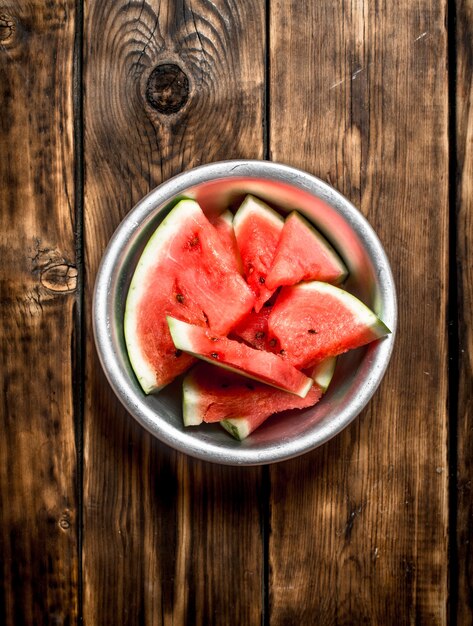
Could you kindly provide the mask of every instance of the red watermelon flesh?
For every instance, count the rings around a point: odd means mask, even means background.
[[[245,344],[218,335],[209,329],[187,323],[168,316],[169,329],[176,349],[181,350],[223,368],[230,370],[291,393],[305,397],[313,384],[313,380],[305,375],[294,367],[287,361],[278,355],[249,347]]]
[[[268,321],[268,336],[278,340],[284,357],[296,367],[304,368],[312,366],[324,359],[338,355],[371,342],[389,334],[389,330],[379,318],[359,300],[347,292],[327,283],[313,281],[282,289],[274,305]]]
[[[210,221],[217,231],[221,240],[227,249],[227,250],[231,251],[235,261],[235,269],[241,274],[243,274],[243,268],[233,227],[233,214],[228,210],[227,210],[217,216],[211,217]]]
[[[266,287],[271,290],[284,285],[292,285],[304,280],[315,280],[337,284],[343,282],[347,274],[347,269],[337,254],[321,234],[303,217],[297,211],[293,211],[286,219],[270,270],[266,278]]]
[[[282,391],[232,372],[226,371],[207,363],[203,363],[195,366],[186,376],[183,383],[183,412],[185,425],[195,425],[204,422],[213,423],[231,419],[239,419],[244,418],[244,435],[246,436],[252,432],[273,414],[290,409],[300,409],[312,406],[318,402],[322,395],[322,390],[314,384],[304,398]],[[243,432],[239,427],[239,439]]]
[[[264,203],[252,196],[247,196],[235,215],[233,225],[242,262],[244,274],[248,283],[256,296],[255,311],[258,312],[273,293],[274,289],[268,289],[265,284],[267,274],[271,266],[284,223],[283,218]]]
[[[251,346],[258,349],[272,351],[268,344],[268,319],[272,309],[272,306],[264,306],[258,313],[253,310],[246,316],[241,321],[237,326],[232,329],[232,334],[242,339]]]
[[[166,315],[172,315],[193,324],[208,325],[217,333],[225,334],[251,310],[255,297],[242,277],[236,270],[234,257],[221,241],[218,234],[195,201],[184,200],[179,202],[154,232],[141,256],[132,279],[127,298],[125,314],[125,336],[130,362],[141,385],[146,393],[159,390],[188,368],[193,360],[175,348],[168,329]]]

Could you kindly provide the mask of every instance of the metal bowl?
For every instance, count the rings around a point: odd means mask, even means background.
[[[93,308],[94,334],[99,357],[111,386],[127,410],[138,422],[159,439],[174,448],[200,459],[230,465],[253,465],[270,463],[295,457],[325,443],[349,424],[368,403],[382,379],[392,353],[397,319],[397,309],[395,288],[389,263],[380,241],[367,221],[349,201],[327,184],[307,173],[281,164],[261,161],[226,161],[203,166],[181,174],[159,186],[138,203],[118,227],[103,257],[96,281]],[[284,213],[296,208],[318,227],[342,256],[351,273],[345,287],[373,309],[392,331],[391,336],[339,357],[334,378],[328,392],[316,406],[302,411],[285,413],[271,418],[243,442],[236,441],[217,425],[204,424],[200,427],[184,428],[182,420],[180,379],[156,395],[145,396],[133,373],[127,355],[123,331],[124,308],[129,284],[138,259],[147,241],[161,220],[182,197],[195,197],[207,214],[218,212],[227,207],[236,207],[247,193],[254,194]]]

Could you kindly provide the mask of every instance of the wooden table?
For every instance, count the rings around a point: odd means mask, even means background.
[[[0,480],[0,624],[185,625],[462,624],[473,624],[472,492],[473,446],[472,354],[473,237],[473,1],[279,0],[0,0],[0,287],[1,393]],[[392,363],[379,391],[363,414],[331,443],[296,460],[268,467],[230,468],[195,461],[155,441],[125,413],[111,391],[98,364],[91,331],[91,295],[99,260],[113,231],[137,200],[168,177],[199,164],[229,158],[271,159],[300,167],[326,180],[350,198],[375,227],[390,256],[400,298],[400,328]]]

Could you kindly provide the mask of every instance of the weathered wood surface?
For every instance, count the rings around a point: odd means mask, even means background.
[[[0,623],[10,626],[76,623],[78,611],[78,570],[76,472],[73,402],[75,325],[74,310],[77,273],[75,266],[72,79],[75,19],[74,1],[63,2],[60,10],[41,1],[0,1],[0,346],[0,382],[2,393],[0,429]]]
[[[447,624],[472,625],[472,355],[472,182],[473,178],[472,69],[473,3],[468,0],[447,3],[421,1],[391,3],[332,1],[173,0],[64,0],[57,2],[0,0],[0,381],[2,388],[0,431],[0,623],[5,624],[142,624]],[[334,441],[305,457],[262,470],[210,466],[173,452],[144,432],[123,410],[109,388],[96,357],[91,334],[91,294],[99,260],[114,229],[138,199],[163,180],[200,163],[235,157],[263,158],[266,129],[269,157],[313,172],[345,193],[373,223],[391,258],[400,298],[400,327],[395,352],[385,380],[365,413]],[[458,294],[458,387],[452,374],[447,398],[447,335],[449,209],[456,212],[456,246],[449,258],[458,260],[450,295]],[[85,104],[83,121],[76,106],[76,156],[84,133],[85,194],[84,199],[85,269],[75,263],[81,244],[80,211],[81,171],[74,172],[73,94]],[[86,345],[83,442],[80,405],[80,333]],[[450,72],[451,114],[454,161],[449,168],[447,59]],[[448,512],[448,420],[456,420],[451,424],[451,504],[459,507]],[[81,298],[76,289],[85,277],[85,328],[80,331]],[[84,59],[80,59],[80,11],[84,8]],[[76,78],[84,71],[83,94],[74,78],[74,50]],[[79,561],[82,498],[84,542]],[[451,537],[457,548],[448,553],[449,512]],[[450,357],[456,359],[454,331]]]
[[[94,278],[101,255],[115,227],[137,201],[161,181],[193,165],[231,157],[262,158],[263,130],[264,16],[262,3],[247,1],[156,2],[90,1],[85,2],[84,84],[85,88],[85,226],[87,277],[86,293],[88,334],[84,457],[84,624],[121,623],[125,624],[255,624],[260,622],[263,577],[260,523],[260,470],[215,467],[172,452],[143,431],[123,412],[101,373],[91,339],[90,304]]]
[[[457,275],[459,327],[459,354],[458,439],[458,509],[457,526],[458,584],[454,575],[451,582],[458,585],[458,625],[473,625],[473,549],[472,540],[473,516],[473,292],[473,82],[473,0],[458,0],[456,17],[456,48],[457,52],[456,67],[456,145],[457,185],[456,189],[457,211]]]
[[[340,436],[315,453],[271,468],[269,623],[274,626],[285,624],[445,624],[447,620],[448,507],[447,422],[447,359],[446,308],[448,284],[448,87],[446,67],[447,49],[444,3],[416,2],[383,3],[382,8],[371,2],[306,2],[271,2],[270,146],[272,159],[301,167],[329,181],[356,204],[376,228],[391,260],[400,298],[400,329],[392,363],[378,393],[360,418]]]

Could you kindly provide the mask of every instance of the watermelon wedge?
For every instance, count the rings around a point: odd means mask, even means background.
[[[233,227],[233,223],[234,215],[228,210],[227,210],[217,216],[210,218],[210,221],[219,234],[220,238],[228,250],[232,252],[235,260],[235,267],[240,274],[243,274],[243,270],[242,263]]]
[[[359,300],[348,292],[327,283],[313,281],[289,287],[284,287],[278,296],[268,320],[268,336],[277,339],[284,357],[296,367],[304,368],[310,367],[328,357],[338,355],[371,342],[387,335],[391,332],[380,319],[366,306]]]
[[[304,399],[286,392],[247,378],[236,373],[223,370],[207,363],[195,365],[186,376],[183,383],[183,419],[186,426],[197,425],[203,422],[211,423],[227,421],[230,427],[228,420],[244,420],[245,427],[237,429],[240,434],[246,436],[261,424],[274,413],[290,409],[304,408],[314,405],[322,397],[322,390],[317,385],[313,385]]]
[[[313,376],[314,384],[306,397],[302,402],[312,402],[310,404],[295,406],[289,406],[288,394],[284,394],[285,397],[278,397],[275,404],[280,407],[275,412],[296,408],[298,409],[307,408],[316,404],[327,390],[334,372],[336,361],[333,357],[322,362],[314,369]],[[235,438],[241,441],[247,437],[269,417],[272,413],[265,416],[265,412],[263,407],[258,407],[254,412],[251,404],[249,411],[245,412],[245,416],[235,417],[229,417],[220,421],[220,425]],[[268,412],[270,408],[268,404]]]
[[[317,403],[326,391],[332,378],[335,367],[336,359],[331,358],[319,364],[313,373],[314,384],[308,394],[303,400],[299,400],[298,406],[293,405],[289,406],[291,402],[288,398],[288,394],[280,395],[284,392],[275,392],[279,395],[275,398],[268,399],[268,403],[265,407],[264,396],[267,387],[263,384],[264,389],[261,398],[256,407],[249,403],[251,399],[245,404],[244,417],[229,417],[220,421],[220,425],[234,437],[240,441],[244,439],[268,419],[275,412],[285,411],[289,409],[304,409]],[[213,406],[209,406],[208,414],[216,412]],[[270,413],[273,402],[278,408],[272,413]],[[213,398],[216,406],[218,406],[218,400]],[[202,403],[202,396],[199,401]],[[237,409],[234,413],[238,414]],[[250,407],[248,411],[246,407]]]
[[[124,332],[130,362],[145,393],[157,391],[169,383],[192,364],[193,359],[176,349],[171,338],[165,315],[171,315],[195,324],[212,328],[214,332],[225,334],[251,310],[255,299],[254,295],[242,277],[236,270],[234,256],[221,241],[217,232],[204,215],[198,203],[192,200],[182,200],[172,210],[159,226],[149,240],[136,267],[127,296],[124,323]]]
[[[274,289],[268,289],[265,284],[267,274],[272,264],[281,232],[284,226],[284,219],[266,204],[252,196],[247,196],[235,214],[233,225],[246,279],[256,296],[255,311],[258,312],[273,293]]]
[[[270,290],[274,290],[283,285],[292,285],[302,281],[315,280],[337,284],[341,283],[346,277],[348,272],[344,264],[336,252],[324,237],[301,215],[297,211],[293,211],[286,219],[275,254],[272,265],[266,277],[266,287]]]
[[[243,343],[238,342],[216,334],[212,330],[184,322],[168,316],[167,320],[175,348],[226,369],[294,394],[304,398],[312,386],[313,380],[299,371],[288,362],[278,355],[252,348]]]

